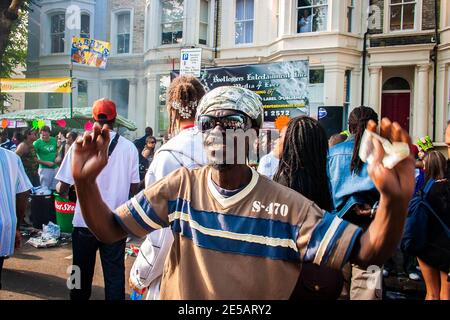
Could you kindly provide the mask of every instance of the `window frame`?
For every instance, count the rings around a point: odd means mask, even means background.
[[[328,32],[329,30],[331,16],[330,15],[330,10],[331,4],[330,6],[329,0],[327,0],[326,4],[314,4],[307,6],[298,6],[298,0],[292,0],[295,1],[294,7],[295,9],[295,34],[299,35],[304,34],[310,34],[315,33]],[[313,30],[314,26],[314,19],[312,22],[312,27],[311,31],[307,32],[299,32],[298,24],[299,22],[299,11],[305,9],[310,9],[312,10],[320,7],[326,7],[326,11],[327,19],[324,30],[315,31]],[[316,0],[310,0],[313,1],[318,1]]]
[[[354,33],[355,22],[355,18],[356,6],[355,0],[347,0],[347,7],[346,5],[347,11],[347,30],[345,30],[349,33]]]
[[[239,0],[242,1],[244,1],[244,10],[243,14],[244,18],[243,20],[237,20],[237,2],[238,0],[235,0],[234,3],[235,7],[234,22],[234,44],[237,46],[242,46],[249,45],[254,43],[255,18],[255,2],[254,0]],[[252,32],[251,41],[247,41],[246,36],[245,27],[244,28],[244,42],[237,42],[236,31],[237,30],[236,26],[238,23],[242,23],[245,25],[250,22],[252,23]],[[247,1],[253,1],[253,14],[252,19],[245,19],[246,12],[247,6],[246,7]]]
[[[421,14],[422,2],[421,0],[400,0],[401,3],[392,4],[392,0],[385,0],[385,6],[387,9],[385,24],[386,27],[384,28],[386,33],[403,33],[419,31],[421,30],[421,25],[420,21],[422,20]],[[415,4],[414,17],[414,27],[411,29],[403,29],[403,22],[404,12],[403,10],[405,5],[410,5]],[[401,6],[401,21],[400,23],[401,29],[397,30],[391,30],[391,18],[392,8],[397,6]]]
[[[91,24],[92,26],[91,15],[89,12],[81,12],[80,17],[80,31],[79,36],[83,38],[90,38],[90,37],[92,33]],[[82,17],[84,16],[88,16],[88,20],[89,24],[88,28],[89,30],[88,37],[84,37],[82,31],[82,27],[83,23],[82,22]],[[84,34],[85,36],[85,33]]]
[[[49,12],[48,15],[49,29],[48,27],[49,42],[48,51],[49,49],[49,54],[65,54],[66,52],[66,45],[67,47],[66,38],[66,19],[65,12],[60,10],[56,10],[58,11]],[[52,23],[53,17],[57,16],[61,14],[64,18],[64,29],[61,33],[61,31],[53,33],[52,30]],[[62,34],[63,43],[62,47],[62,51],[54,52],[53,49],[53,36],[56,35],[60,35]]]
[[[64,98],[63,93],[50,92],[46,94],[46,99],[47,103],[46,104],[47,108],[52,109],[56,109],[65,107],[64,106]],[[57,95],[55,96],[60,97],[61,101],[61,105],[59,106],[50,106],[50,96],[52,96],[53,95]]]
[[[178,46],[183,45],[186,36],[185,29],[186,7],[186,0],[181,0],[183,3],[183,16],[181,20],[178,20],[170,22],[164,22],[163,19],[163,5],[162,1],[168,1],[166,0],[158,0],[159,2],[160,13],[159,30],[160,28],[159,37],[159,45],[162,46]],[[180,24],[181,22],[181,41],[179,42],[173,42],[174,38],[173,37],[174,32],[170,32],[172,33],[172,42],[170,43],[163,43],[163,29],[164,29],[163,25],[167,25]],[[169,0],[172,1],[178,1],[176,0]]]
[[[208,46],[210,45],[210,35],[209,37],[210,31],[210,17],[212,1],[210,0],[203,0],[199,0],[200,5],[199,6],[199,24],[198,43],[199,45]],[[202,7],[201,5],[202,1],[205,1],[207,4],[207,10],[206,8],[207,16],[207,20],[206,22],[201,20],[202,18]],[[201,35],[201,28],[202,24],[207,26],[206,27],[206,39],[200,39]],[[204,40],[206,41],[206,43],[202,43],[199,41]]]
[[[165,134],[167,131],[170,124],[169,122],[169,118],[167,113],[167,109],[166,105],[167,101],[167,92],[169,88],[171,82],[171,78],[170,74],[163,73],[159,74],[158,74],[156,78],[157,80],[158,89],[156,97],[156,102],[157,106],[156,111],[156,125],[158,129],[158,133],[160,136]],[[161,84],[163,80],[164,77],[168,77],[168,84],[166,88],[165,97],[164,103],[163,104],[161,99],[160,101],[161,91]],[[164,129],[160,127],[161,121],[160,116],[161,114],[166,116],[167,118],[167,128]]]
[[[119,56],[129,55],[133,54],[133,50],[134,28],[134,8],[122,8],[117,10],[112,11],[111,35],[110,40],[111,38],[111,46],[113,49],[111,53],[113,55],[121,55]],[[130,25],[129,48],[129,52],[125,53],[119,53],[118,50],[118,16],[125,13],[129,13],[130,17]]]

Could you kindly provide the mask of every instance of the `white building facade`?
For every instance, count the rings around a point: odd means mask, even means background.
[[[179,69],[180,49],[195,47],[203,49],[202,60],[204,67],[251,64],[310,59],[310,102],[313,117],[317,114],[317,106],[342,106],[345,114],[362,103],[375,109],[380,115],[394,117],[406,127],[415,138],[427,135],[433,136],[436,142],[442,142],[446,123],[450,115],[450,1],[444,0],[196,0],[40,0],[40,7],[33,12],[30,24],[30,51],[26,77],[69,76],[69,50],[71,37],[80,35],[111,42],[112,48],[106,71],[76,65],[73,72],[74,80],[73,106],[90,106],[95,99],[106,96],[116,101],[121,114],[136,122],[139,129],[136,135],[141,135],[146,126],[152,126],[157,134],[162,134],[167,126],[165,107],[165,91],[170,81],[170,70]],[[26,108],[69,107],[69,96],[54,94],[27,95]],[[434,5],[437,1],[440,45],[436,46]],[[364,34],[368,27],[370,31],[368,35],[366,66],[363,70]],[[80,23],[74,28],[72,24],[74,6],[79,8]],[[434,52],[437,52],[436,82],[434,78]],[[370,7],[372,14],[368,21],[366,17]],[[365,74],[365,86],[362,90],[363,74]]]

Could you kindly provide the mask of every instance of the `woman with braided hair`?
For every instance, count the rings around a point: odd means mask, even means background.
[[[290,120],[285,133],[283,149],[278,170],[273,180],[298,192],[318,204],[324,210],[331,211],[331,198],[326,171],[328,146],[326,132],[316,120],[306,116],[302,116]]]
[[[378,124],[378,115],[371,107],[360,106],[356,108],[350,113],[348,121],[350,136],[346,141],[330,148],[328,158],[328,173],[332,198],[332,208],[334,213],[343,219],[351,222],[364,229],[368,227],[373,219],[380,196],[368,173],[367,164],[363,163],[359,157],[360,142],[370,120]],[[343,269],[347,280],[351,278],[351,283],[346,283],[344,297],[353,300],[380,300],[382,296],[381,284],[382,280],[381,268],[375,271],[365,269],[354,265]],[[369,283],[376,283],[376,286],[368,286]]]
[[[202,135],[195,125],[195,119],[198,103],[206,92],[200,82],[194,76],[179,76],[172,81],[167,94],[167,110],[169,117],[169,126],[168,131],[169,141],[161,146],[155,154],[145,177],[145,187],[149,186],[181,167],[192,169],[202,166],[206,163],[206,155],[203,149]],[[160,285],[165,259],[173,243],[173,236],[170,228],[163,228],[149,235],[140,247],[140,252],[131,269],[129,281],[130,286],[140,294],[148,289],[147,300],[159,300]]]
[[[301,116],[290,120],[285,130],[281,155],[278,170],[274,177],[274,181],[295,190],[316,203],[322,210],[331,211],[332,207],[332,202],[327,173],[327,164],[328,142],[326,132],[316,119],[305,116]],[[291,299],[300,300],[336,300],[340,295],[343,284],[342,272],[304,262],[301,274]]]

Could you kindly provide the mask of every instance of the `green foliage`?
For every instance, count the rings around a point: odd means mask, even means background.
[[[13,24],[6,48],[3,56],[0,61],[0,78],[10,78],[17,74],[16,69],[22,67],[26,66],[28,43],[28,9],[29,11],[28,3],[25,3],[23,7],[19,12],[19,17]],[[8,94],[4,93],[0,93],[0,113],[4,113],[8,109],[3,105],[6,101],[10,102],[14,99]]]

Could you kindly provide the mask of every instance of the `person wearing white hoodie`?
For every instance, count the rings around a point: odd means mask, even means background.
[[[170,123],[168,131],[173,137],[157,151],[145,177],[145,186],[147,187],[181,167],[192,169],[197,168],[206,164],[206,155],[203,148],[202,134],[195,126],[195,117],[197,105],[205,93],[204,88],[198,80],[191,76],[180,76],[173,80],[168,91],[167,108],[169,115]],[[160,295],[160,287],[165,259],[170,249],[174,239],[170,228],[165,228],[148,235],[142,244],[138,256],[131,269],[129,281],[130,287],[139,293],[143,293],[148,289],[146,300],[158,300]]]

